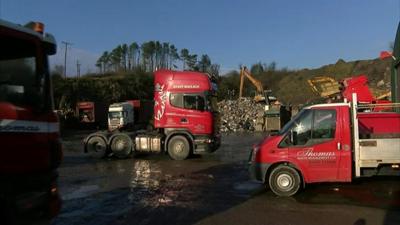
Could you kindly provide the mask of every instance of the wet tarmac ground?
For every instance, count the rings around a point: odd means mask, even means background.
[[[247,171],[247,160],[251,146],[261,140],[266,134],[256,133],[232,134],[223,136],[221,148],[214,153],[181,161],[174,161],[165,155],[142,155],[123,160],[113,159],[95,159],[83,153],[82,140],[88,132],[79,131],[63,136],[64,150],[64,161],[60,169],[59,186],[63,201],[63,208],[60,215],[51,223],[55,225],[84,224],[92,225],[121,224],[221,224],[349,224],[354,225],[391,224],[400,224],[400,179],[396,177],[385,177],[362,179],[350,184],[319,184],[307,185],[306,189],[292,198],[281,198],[274,195],[261,184],[250,180]]]

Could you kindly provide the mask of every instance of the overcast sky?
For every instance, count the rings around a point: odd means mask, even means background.
[[[126,0],[98,0],[94,1],[74,0],[0,0],[0,18],[22,24],[32,20],[44,22],[46,26],[46,31],[54,34],[59,44],[57,56],[51,58],[53,64],[63,64],[64,48],[60,41],[67,41],[73,43],[69,50],[68,74],[75,75],[77,59],[82,64],[81,73],[96,70],[94,63],[103,51],[111,50],[119,44],[155,40],[173,43],[178,49],[188,48],[191,53],[208,54],[214,63],[219,63],[223,71],[237,69],[239,64],[250,65],[257,62],[268,63],[276,61],[278,68],[287,67],[291,69],[312,68],[334,63],[340,58],[348,61],[352,60],[376,58],[381,50],[388,50],[390,42],[393,42],[400,16],[400,0],[309,0],[305,1],[293,0],[219,0],[157,0],[136,1]]]

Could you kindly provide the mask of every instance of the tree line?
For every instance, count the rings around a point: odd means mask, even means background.
[[[209,73],[215,76],[219,76],[219,65],[211,62],[211,58],[206,54],[201,55],[199,58],[197,54],[190,53],[188,49],[184,48],[179,51],[176,46],[167,42],[153,41],[143,42],[140,46],[137,42],[133,42],[130,44],[120,44],[110,51],[104,51],[97,61],[95,66],[99,69],[99,73],[122,72],[131,71],[139,69],[148,72],[152,72],[158,69],[177,69],[178,67],[177,63],[181,61],[183,70],[187,70],[205,72]]]

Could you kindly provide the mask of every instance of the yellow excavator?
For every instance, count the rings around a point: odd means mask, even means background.
[[[254,97],[254,101],[257,102],[264,102],[267,104],[269,104],[268,91],[265,91],[261,82],[252,76],[246,67],[242,67],[240,73],[240,87],[239,98],[240,100],[243,96],[244,79],[245,77],[250,80],[250,81],[256,88],[256,92]]]
[[[334,78],[326,76],[319,76],[311,79],[307,80],[308,83],[311,87],[312,91],[318,95],[323,98],[331,98],[342,94],[346,87],[345,87],[339,82],[334,79]],[[374,100],[381,100],[388,99],[391,95],[391,91],[383,91],[371,90],[373,89],[367,91],[372,95],[375,93],[377,97],[374,97]],[[347,87],[347,89],[355,89],[352,87]],[[353,79],[349,77],[345,79]]]

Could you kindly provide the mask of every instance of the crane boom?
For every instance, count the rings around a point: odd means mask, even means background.
[[[239,99],[242,98],[243,94],[244,78],[245,77],[250,80],[250,81],[256,88],[257,92],[254,99],[256,100],[254,101],[268,101],[268,100],[265,96],[264,89],[262,83],[251,75],[249,71],[248,71],[246,67],[242,67],[241,69],[240,76],[240,88]]]

